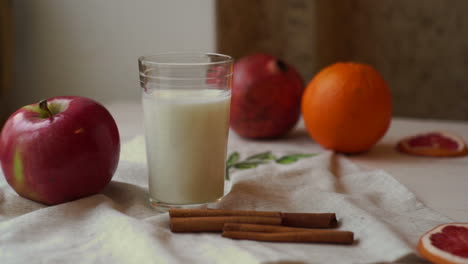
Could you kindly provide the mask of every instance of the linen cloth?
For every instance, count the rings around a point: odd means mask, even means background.
[[[226,185],[226,195],[219,203],[209,206],[213,208],[250,210],[267,210],[287,212],[336,212],[340,224],[338,229],[354,231],[356,242],[352,245],[304,244],[300,243],[275,243],[228,239],[212,233],[190,234],[173,234],[169,229],[169,217],[167,213],[160,213],[149,207],[147,191],[147,172],[143,137],[139,136],[122,146],[120,163],[111,183],[99,194],[64,204],[48,207],[20,197],[9,187],[2,174],[0,178],[0,263],[296,263],[427,263],[418,257],[415,249],[419,236],[436,225],[451,220],[425,206],[406,188],[385,171],[361,168],[345,157],[322,149],[304,134],[294,134],[282,140],[272,141],[252,141],[244,140],[231,133],[229,143],[229,153],[238,152],[242,160],[253,154],[268,151],[278,157],[289,154],[317,153],[318,155],[302,159],[290,164],[279,164],[272,161],[247,170],[230,169],[230,180]]]

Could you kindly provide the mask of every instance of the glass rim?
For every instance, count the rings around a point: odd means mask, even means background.
[[[141,63],[158,66],[194,66],[211,65],[215,65],[228,64],[233,62],[235,60],[231,56],[219,53],[207,52],[162,52],[164,53],[159,53],[148,55],[139,56],[138,61]],[[225,59],[224,60],[209,62],[159,62],[155,60],[157,57],[166,56],[168,55],[207,55],[216,57]]]

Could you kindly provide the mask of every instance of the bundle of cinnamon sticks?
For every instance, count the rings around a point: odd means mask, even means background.
[[[269,211],[254,211],[232,210],[210,209],[169,209],[171,232],[222,232],[222,236],[234,239],[241,239],[261,241],[280,242],[324,243],[347,244],[352,244],[354,240],[354,233],[349,231],[330,230],[329,228],[336,228],[338,224],[335,213],[288,213]]]

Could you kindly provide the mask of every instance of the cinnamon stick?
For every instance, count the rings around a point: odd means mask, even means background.
[[[316,228],[329,228],[336,227],[338,222],[334,213],[286,213],[271,211],[255,211],[233,210],[211,209],[170,209],[169,213],[171,217],[200,217],[223,216],[250,216],[273,217],[280,217],[282,222],[281,224],[286,226]]]
[[[266,233],[281,232],[302,232],[318,230],[322,230],[323,229],[318,229],[302,228],[292,227],[273,225],[262,225],[256,224],[234,223],[225,223],[223,227],[223,232],[226,231],[232,231],[255,232],[262,232]]]
[[[188,209],[170,208],[169,213],[170,217],[198,217],[221,216],[251,216],[274,217],[281,217],[281,213],[273,211],[260,211],[238,210],[234,210],[212,209]]]
[[[281,213],[282,225],[287,226],[296,227],[319,228],[330,228],[337,227],[338,223],[335,213]]]
[[[225,223],[245,223],[254,224],[277,225],[281,225],[281,218],[279,217],[248,216],[211,216],[209,217],[171,217],[170,222],[170,228],[172,232],[221,232]]]
[[[328,230],[318,229],[311,229],[307,231],[281,232],[272,232],[268,233],[262,232],[234,231],[224,231],[221,236],[233,239],[250,240],[258,241],[277,242],[285,242],[308,243],[322,243],[345,244],[352,244],[354,240],[354,236],[353,232],[347,231]]]

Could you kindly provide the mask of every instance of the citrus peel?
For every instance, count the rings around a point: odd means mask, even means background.
[[[441,157],[454,157],[468,155],[468,150],[467,145],[461,137],[455,134],[446,132],[435,131],[411,136],[404,138],[397,143],[397,150],[403,153],[420,156]]]
[[[420,237],[418,244],[418,250],[423,257],[432,262],[438,264],[468,264],[468,223],[451,223],[439,225],[430,230]]]

